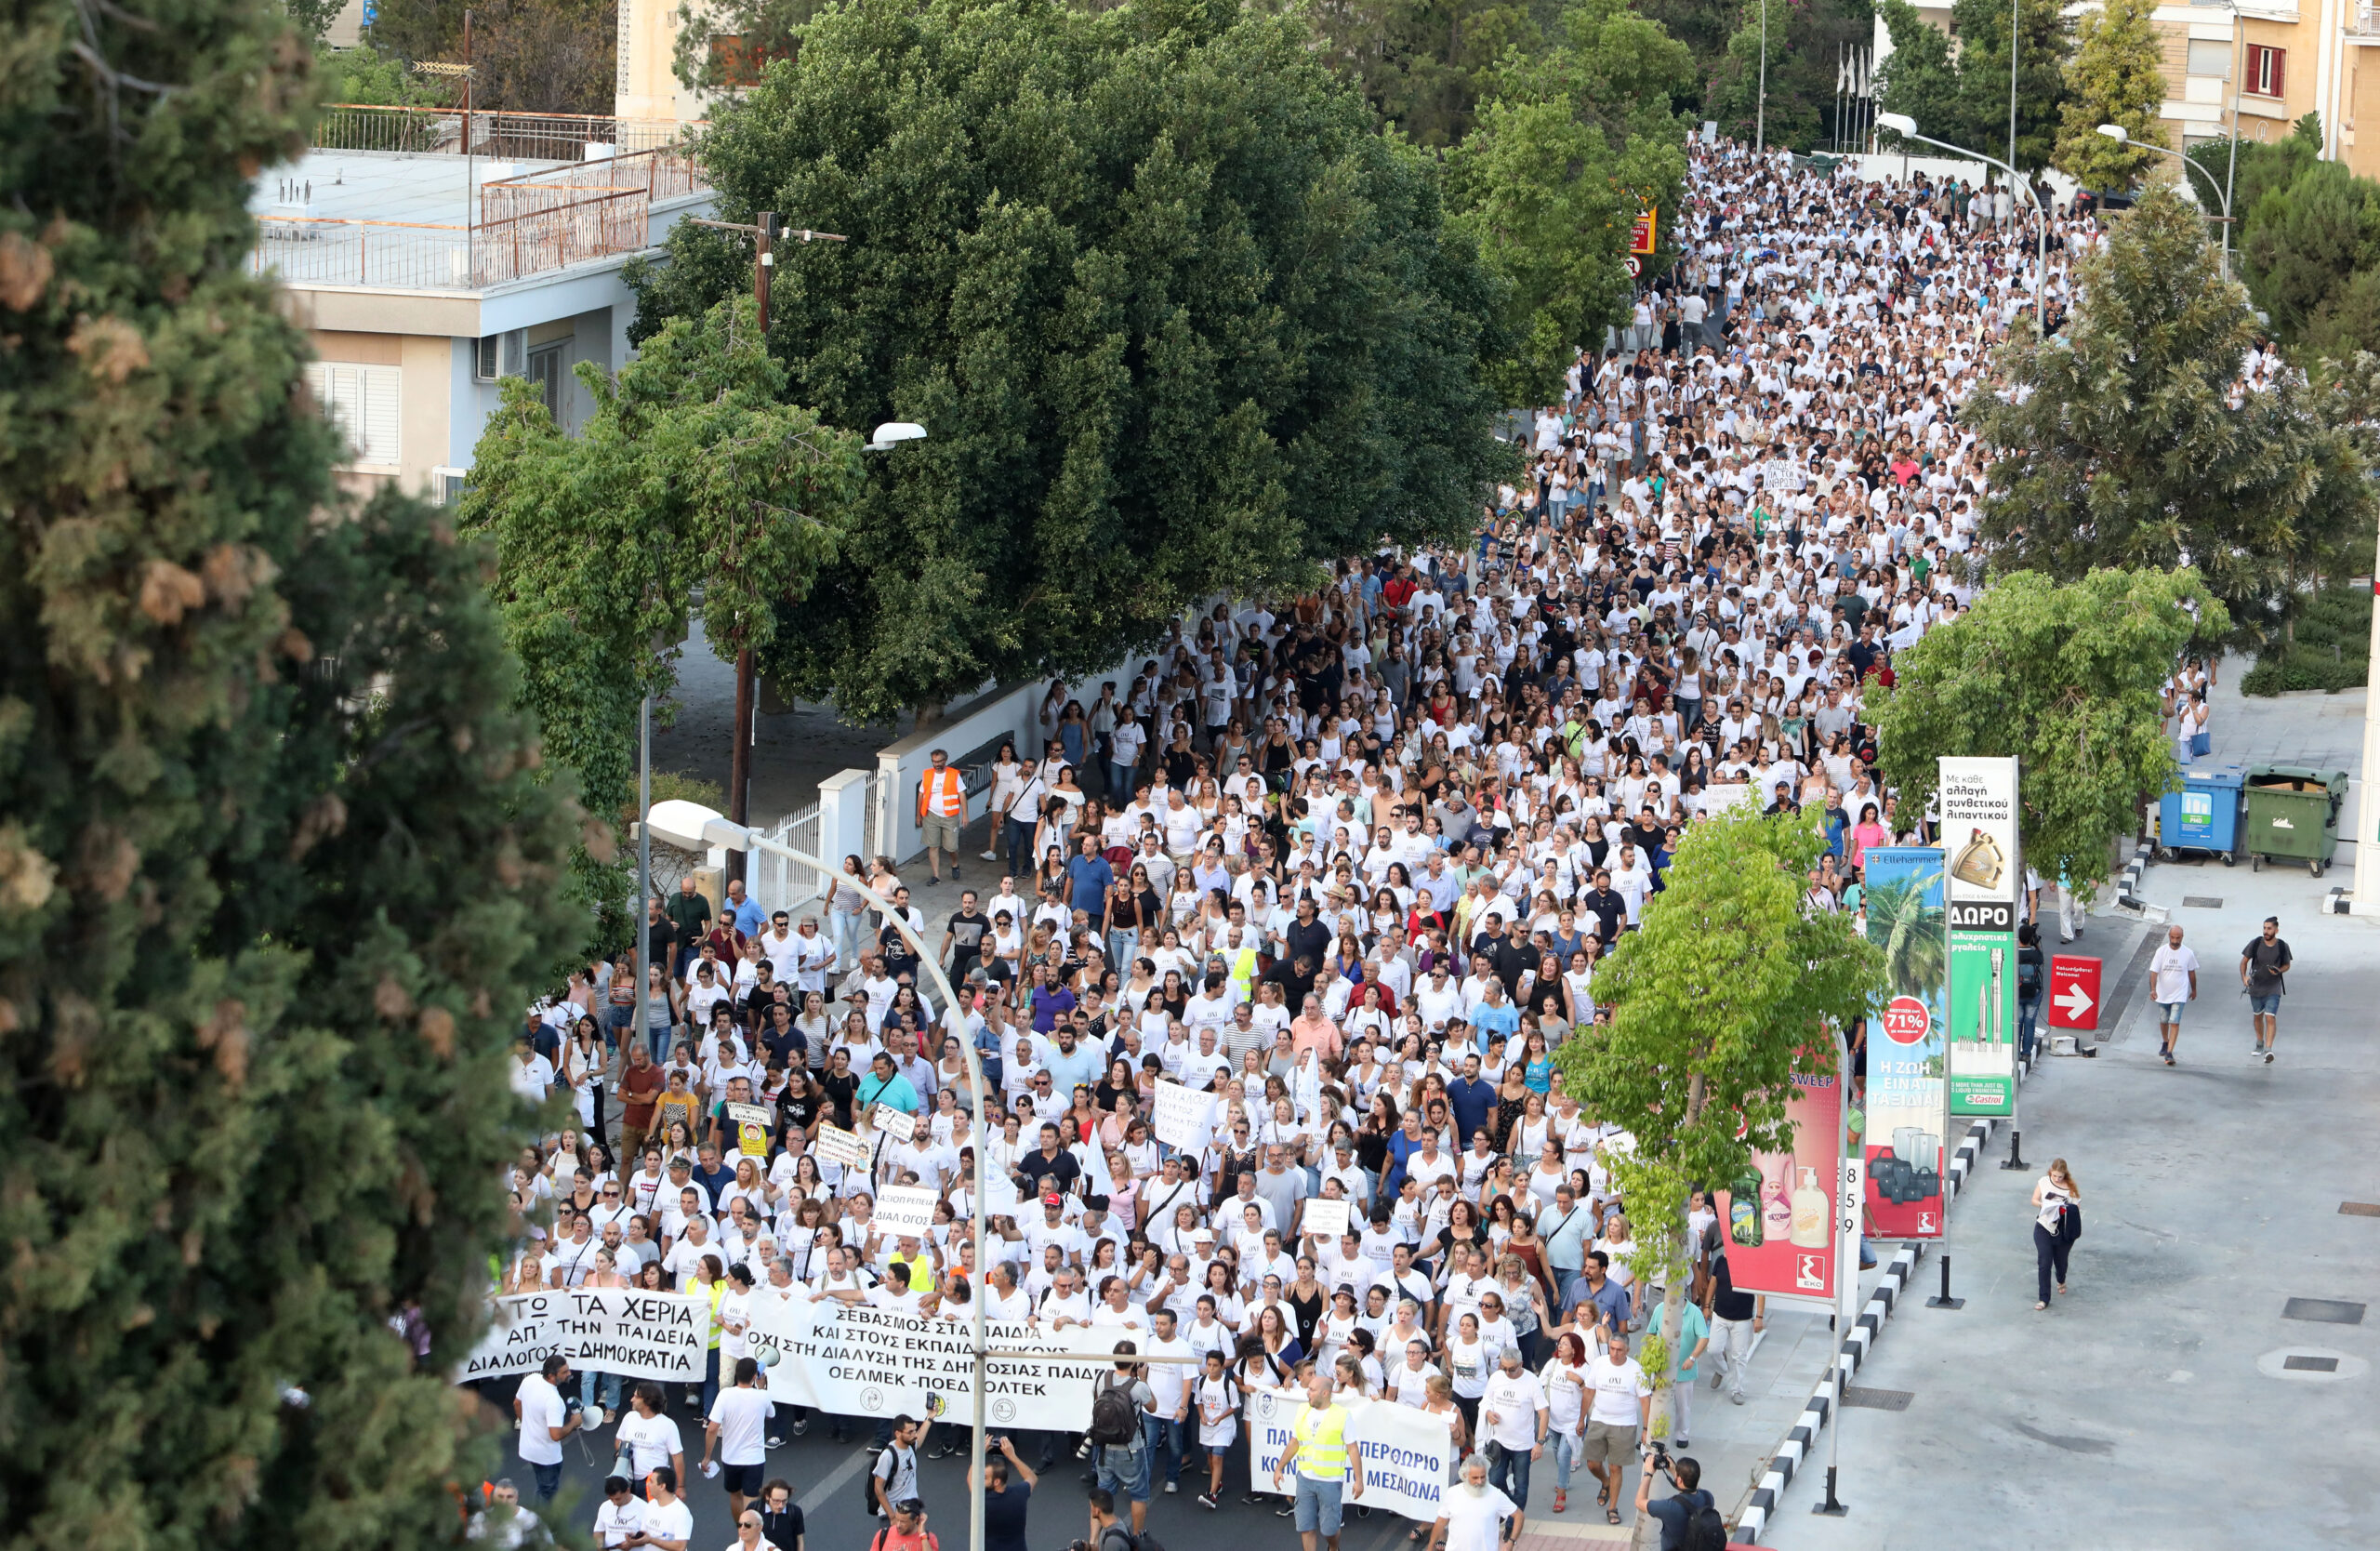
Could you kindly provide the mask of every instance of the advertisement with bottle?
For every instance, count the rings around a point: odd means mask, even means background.
[[[1946,1074],[1948,941],[1942,849],[1929,847],[1869,847],[1863,859],[1865,932],[1884,956],[1885,986],[1867,1040],[1865,1121],[1861,1155],[1871,1236],[1897,1240],[1938,1239],[1946,1232],[1943,1183],[1949,1121]]]
[[[1735,1287],[1743,1292],[1831,1303],[1837,1293],[1837,1191],[1843,1173],[1841,1158],[1843,1083],[1831,1072],[1795,1077],[1788,1110],[1794,1123],[1794,1145],[1791,1153],[1755,1153],[1741,1173],[1717,1191],[1715,1202]]]
[[[2018,821],[2018,763],[2014,758],[1944,758],[1939,760],[1937,797],[1948,864],[1949,1026],[1946,1031],[1949,1109],[1952,1116],[2010,1116],[2016,1111],[2017,1079],[2016,935],[2023,901],[2023,872]]]

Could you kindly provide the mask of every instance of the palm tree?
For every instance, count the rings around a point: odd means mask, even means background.
[[[1871,886],[1865,896],[1868,936],[1884,949],[1886,977],[1890,994],[1912,996],[1934,1007],[1944,993],[1947,972],[1946,915],[1937,892],[1931,903],[1926,896],[1929,889],[1938,890],[1942,875],[1937,868]]]

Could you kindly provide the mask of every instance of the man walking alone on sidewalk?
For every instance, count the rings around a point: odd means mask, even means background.
[[[2156,950],[2149,963],[2153,998],[2159,1009],[2162,1060],[2169,1067],[2175,1066],[2175,1049],[2185,1007],[2197,997],[2199,962],[2193,950],[2183,946],[2184,929],[2177,924],[2169,927],[2166,944]]]
[[[2260,1058],[2263,1064],[2272,1064],[2277,1032],[2277,1017],[2284,989],[2285,975],[2294,961],[2289,945],[2278,935],[2278,917],[2268,917],[2259,935],[2242,949],[2240,969],[2241,982],[2250,999],[2254,1043],[2251,1061]]]

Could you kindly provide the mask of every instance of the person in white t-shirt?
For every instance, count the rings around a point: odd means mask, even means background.
[[[680,1480],[675,1468],[665,1466],[653,1472],[649,1481],[650,1495],[644,1509],[641,1538],[634,1544],[643,1551],[686,1551],[693,1532],[692,1511],[679,1493]]]
[[[2168,927],[2166,944],[2156,950],[2149,965],[2152,980],[2152,997],[2158,1007],[2162,1045],[2161,1057],[2169,1067],[2175,1065],[2175,1053],[2185,1007],[2197,997],[2199,962],[2193,949],[2183,946],[2184,929],[2176,924]]]
[[[707,1418],[703,1466],[707,1471],[715,1452],[723,1465],[722,1483],[729,1496],[732,1517],[741,1518],[747,1500],[757,1500],[761,1492],[767,1427],[773,1409],[758,1360],[747,1355],[734,1360],[733,1387],[720,1392]]]
[[[1541,1456],[1549,1421],[1548,1401],[1539,1376],[1525,1368],[1517,1346],[1507,1345],[1501,1353],[1498,1372],[1489,1379],[1478,1407],[1485,1452],[1490,1458],[1490,1481],[1516,1503],[1527,1502],[1531,1464]]]
[[[660,1385],[652,1380],[638,1383],[630,1393],[630,1411],[619,1423],[615,1440],[619,1451],[628,1459],[632,1485],[642,1486],[657,1470],[669,1469],[675,1478],[681,1478],[684,1466],[681,1436],[677,1423],[663,1412],[664,1396]]]
[[[521,1458],[533,1468],[539,1502],[550,1502],[560,1487],[562,1460],[561,1441],[578,1430],[585,1417],[575,1403],[566,1401],[562,1391],[571,1376],[568,1359],[556,1355],[546,1359],[539,1374],[525,1375],[515,1394],[514,1408],[519,1426],[518,1447]]]
[[[1581,1454],[1582,1461],[1603,1488],[1601,1499],[1609,1522],[1619,1523],[1618,1505],[1623,1496],[1625,1473],[1635,1456],[1639,1431],[1647,1420],[1652,1387],[1641,1366],[1629,1356],[1629,1340],[1623,1332],[1610,1335],[1604,1353],[1587,1365],[1586,1383],[1591,1398],[1587,1433]]]
[[[614,1475],[604,1482],[605,1501],[597,1510],[592,1528],[596,1544],[604,1551],[621,1551],[630,1538],[641,1534],[644,1505],[633,1493],[627,1477]]]
[[[1526,1515],[1505,1493],[1488,1483],[1489,1462],[1475,1452],[1462,1462],[1460,1480],[1441,1494],[1441,1515],[1431,1529],[1425,1551],[1498,1551],[1507,1539],[1506,1521],[1511,1520],[1510,1539],[1516,1543]]]

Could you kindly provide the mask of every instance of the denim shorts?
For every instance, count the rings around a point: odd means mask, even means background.
[[[2188,1004],[2187,1001],[2169,1003],[2163,1002],[2157,1003],[2161,1013],[2160,1023],[2177,1025],[2183,1021],[2183,1014]]]
[[[1150,1460],[1147,1450],[1118,1446],[1103,1446],[1098,1453],[1097,1485],[1121,1501],[1146,1503],[1151,1500]]]
[[[2277,993],[2268,996],[2251,994],[2250,998],[2252,1015],[2277,1015],[2281,1001],[2281,995]]]

